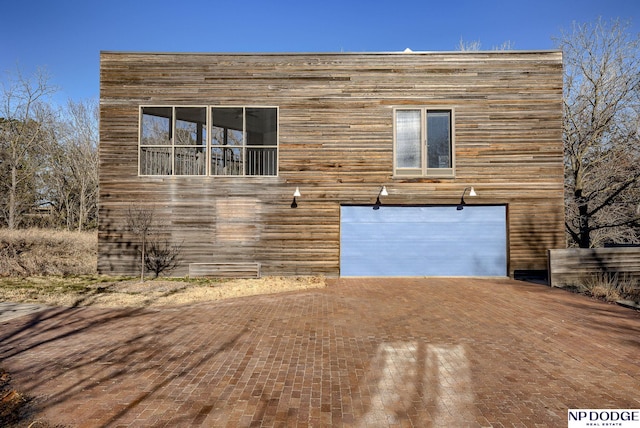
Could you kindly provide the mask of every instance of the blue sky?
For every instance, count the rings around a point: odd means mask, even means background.
[[[250,0],[219,1],[215,0],[117,0],[105,1],[83,0],[0,0],[0,79],[6,79],[6,72],[19,68],[27,75],[39,67],[45,67],[59,91],[55,99],[62,101],[70,98],[76,101],[99,96],[99,51],[218,52],[358,52],[401,51],[408,47],[416,51],[456,50],[461,38],[467,41],[479,40],[486,50],[510,40],[516,50],[555,49],[553,37],[570,28],[573,22],[584,23],[613,18],[631,21],[633,33],[640,33],[640,0],[548,0],[526,1],[458,0],[454,1],[408,0],[403,1],[353,0],[292,1]]]

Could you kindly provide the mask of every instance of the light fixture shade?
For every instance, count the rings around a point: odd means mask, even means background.
[[[462,193],[460,201],[456,208],[459,211],[463,210],[466,203],[464,200],[465,193],[469,190],[469,196],[477,196],[476,191],[475,193],[474,187],[470,186],[469,187],[465,187]]]
[[[299,187],[296,187],[296,188],[293,194],[294,197],[300,197],[301,195],[300,190],[299,192]]]
[[[387,191],[386,186],[383,186],[381,190],[379,195],[384,196],[388,196],[388,192]]]

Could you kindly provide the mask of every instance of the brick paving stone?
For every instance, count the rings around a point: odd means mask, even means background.
[[[19,390],[37,398],[37,417],[72,427],[313,427],[336,426],[361,427],[550,427],[565,426],[568,408],[640,408],[640,312],[539,285],[509,280],[444,278],[370,279],[332,279],[328,288],[159,309],[52,308],[0,323],[0,360]]]

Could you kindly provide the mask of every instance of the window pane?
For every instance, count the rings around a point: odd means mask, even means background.
[[[172,107],[142,107],[142,114],[140,142],[141,145],[171,145],[171,133],[172,111]]]
[[[140,152],[140,175],[171,175],[172,169],[171,148],[167,147],[141,147]]]
[[[206,171],[205,166],[205,147],[180,147],[175,149],[175,157],[174,161],[175,165],[175,175],[204,175]]]
[[[396,113],[396,164],[398,168],[421,168],[421,110],[398,110]]]
[[[211,152],[211,175],[243,175],[242,149],[237,147],[212,147]]]
[[[427,111],[427,138],[428,168],[452,168],[451,149],[451,142],[450,121],[451,115],[449,111]]]
[[[271,107],[170,107],[142,107],[141,112],[139,170],[140,175],[207,175],[207,162],[209,162],[210,175],[231,175],[276,176],[278,164],[278,109]]]
[[[243,108],[212,108],[212,145],[224,146],[229,145],[239,146],[243,145]]]
[[[246,115],[247,139],[247,145],[254,146],[265,146],[263,145],[273,146],[277,145],[277,110],[274,108],[246,108]]]
[[[178,107],[176,110],[176,120],[175,143],[177,145],[191,145],[206,146],[206,109],[197,107]]]
[[[273,148],[247,148],[246,171],[246,175],[277,175],[277,149]]]

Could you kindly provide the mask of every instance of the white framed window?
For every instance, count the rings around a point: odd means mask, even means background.
[[[454,110],[450,108],[418,107],[394,108],[394,175],[400,177],[453,177],[455,173],[454,126]]]
[[[211,107],[211,121],[212,125],[211,138],[211,175],[243,175],[252,176],[277,175],[278,123],[278,108],[258,107]]]
[[[211,106],[141,106],[139,128],[139,176],[217,176],[221,175],[248,176],[276,176],[278,161],[278,107],[233,107]]]

